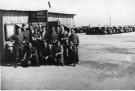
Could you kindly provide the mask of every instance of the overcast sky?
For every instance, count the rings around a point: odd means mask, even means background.
[[[4,9],[48,9],[48,3],[46,2],[50,1],[51,5],[52,8],[55,9],[61,10],[69,12],[72,12],[76,14],[75,19],[75,25],[107,25],[105,24],[109,25],[109,18],[110,16],[112,25],[130,25],[135,25],[135,0],[0,0],[0,8]]]

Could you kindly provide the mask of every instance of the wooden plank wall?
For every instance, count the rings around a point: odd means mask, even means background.
[[[2,39],[3,41],[2,35],[3,37],[2,32],[2,11],[0,9],[0,63],[2,59],[3,54],[2,56],[3,53],[2,46],[3,48],[2,43],[3,42]]]
[[[6,52],[6,45],[14,45],[12,44],[8,41],[5,41],[5,33],[4,24],[9,24],[24,23],[28,23],[28,14],[29,16],[28,12],[18,11],[9,11],[3,10],[2,13],[2,25],[1,23],[2,27],[0,34],[2,34],[2,41],[4,42],[1,43],[3,51],[3,53],[1,53],[2,59],[2,61],[8,61],[4,59],[9,58],[13,57],[12,56],[12,53],[11,55],[7,53]],[[13,60],[8,60],[11,61]]]
[[[18,11],[4,11],[3,14],[3,24],[7,23],[8,24],[21,23],[28,23],[28,12]]]
[[[54,13],[50,13],[49,11],[48,16],[48,21],[60,21],[61,24],[67,24],[74,25],[74,15],[62,14]]]

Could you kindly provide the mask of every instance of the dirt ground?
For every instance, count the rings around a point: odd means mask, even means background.
[[[80,38],[80,42],[79,53],[80,64],[75,67],[71,66],[49,66],[31,67],[25,68],[21,67],[15,68],[12,66],[1,66],[1,73],[2,79],[1,77],[2,82],[1,86],[3,90],[96,90],[103,90],[101,89],[108,90],[126,90],[135,89],[135,32],[131,32],[133,33],[116,34],[112,35],[92,35],[78,34]]]

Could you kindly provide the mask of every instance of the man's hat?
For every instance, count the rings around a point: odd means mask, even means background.
[[[42,26],[42,28],[45,27],[46,29],[46,26]]]
[[[43,42],[48,42],[45,40],[43,40]]]
[[[26,24],[22,24],[22,27],[26,26]]]
[[[16,29],[22,28],[20,26],[16,25],[15,26]]]
[[[37,25],[42,25],[42,23],[40,23]]]

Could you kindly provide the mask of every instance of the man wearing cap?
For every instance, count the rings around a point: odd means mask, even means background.
[[[28,38],[26,41],[26,42],[29,41],[30,32],[26,29],[26,24],[22,24],[22,31]]]
[[[23,32],[26,37],[27,35],[27,40],[24,40],[27,42],[24,43],[24,47],[23,54],[23,56],[27,48],[27,44],[29,41],[30,36],[30,32],[26,29],[26,24],[22,24],[22,32]]]
[[[9,38],[10,41],[13,42],[14,42],[13,49],[14,47],[14,52],[16,60],[15,66],[14,67],[16,68],[19,60],[21,60],[23,56],[23,51],[25,40],[29,39],[28,38],[28,36],[24,35],[25,34],[21,32],[21,28],[18,28],[16,32],[16,34],[14,34],[10,37]]]

